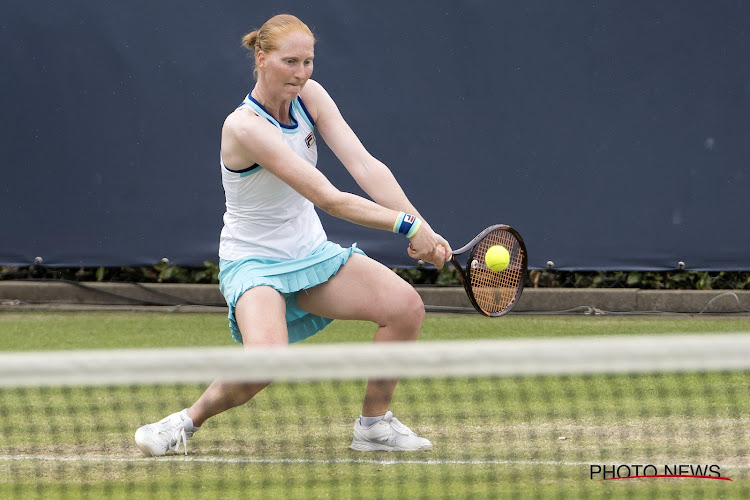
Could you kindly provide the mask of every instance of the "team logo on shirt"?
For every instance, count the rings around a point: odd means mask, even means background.
[[[315,143],[315,138],[314,133],[311,132],[305,139],[305,142],[308,148],[311,148]]]

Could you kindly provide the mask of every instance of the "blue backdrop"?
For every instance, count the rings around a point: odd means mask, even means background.
[[[516,227],[526,238],[532,268],[542,268],[549,259],[560,269],[672,269],[682,260],[689,269],[750,270],[750,234],[746,208],[750,185],[750,3],[738,1],[495,1],[276,1],[260,7],[251,2],[145,1],[114,2],[5,0],[0,6],[0,162],[3,180],[0,186],[0,265],[29,265],[39,255],[51,266],[109,266],[153,264],[165,256],[177,265],[201,265],[204,260],[216,261],[223,204],[218,162],[221,123],[253,86],[251,62],[239,40],[275,13],[291,12],[303,19],[318,36],[314,77],[325,86],[368,149],[391,168],[412,200],[433,226],[457,248],[487,225],[502,222]],[[355,241],[372,256],[391,266],[410,266],[403,237],[354,226],[322,214],[330,239],[347,245]],[[333,154],[322,148],[318,167],[342,190],[360,192]]]

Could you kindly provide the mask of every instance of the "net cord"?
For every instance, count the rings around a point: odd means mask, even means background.
[[[247,381],[280,381],[349,380],[371,378],[407,377],[416,378],[439,377],[556,375],[719,371],[750,370],[750,333],[735,333],[664,335],[617,335],[613,336],[401,343],[298,345],[290,347],[262,347],[246,350],[237,347],[145,349],[0,353],[0,387],[49,386],[95,386],[130,384],[207,383],[217,378]]]

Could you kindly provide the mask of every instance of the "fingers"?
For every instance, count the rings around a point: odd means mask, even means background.
[[[425,234],[421,237],[415,236],[410,243],[407,252],[409,256],[415,259],[433,264],[437,269],[441,269],[448,258],[450,254],[450,247],[444,239],[435,233],[430,234]]]
[[[452,255],[453,252],[451,247],[449,243],[442,236],[438,235],[437,235],[439,239],[441,247],[444,249],[445,257],[445,261],[449,260]]]
[[[436,240],[435,245],[433,249],[433,257],[428,261],[435,265],[437,269],[441,269],[452,253],[450,246],[447,241],[438,234],[435,233]]]

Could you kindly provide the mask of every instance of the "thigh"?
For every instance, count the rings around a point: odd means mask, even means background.
[[[243,339],[243,344],[246,348],[253,345],[288,344],[288,335],[285,317],[286,311],[286,304],[284,296],[276,290],[267,286],[258,286],[244,292],[235,305],[235,317]]]
[[[367,320],[383,325],[389,317],[402,314],[406,311],[424,314],[424,306],[419,295],[410,284],[403,280],[390,269],[370,258],[360,254],[354,253],[340,270],[326,282],[312,288],[297,293],[297,306],[307,312],[331,319]]]

